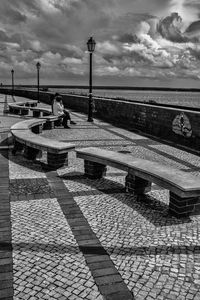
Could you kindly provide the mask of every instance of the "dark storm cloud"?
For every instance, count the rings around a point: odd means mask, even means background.
[[[71,45],[70,45],[64,44],[66,45],[57,45],[56,47],[56,44],[52,50],[53,55],[54,54],[58,53],[63,57],[71,57],[78,58],[78,59],[83,57],[83,51],[81,51],[81,49],[75,46]]]
[[[132,35],[134,34],[125,33],[127,34],[122,35],[117,38],[118,41],[122,43],[140,43],[140,40],[136,34]]]
[[[200,48],[199,50],[195,49],[189,49],[190,52],[192,57],[194,57],[198,60],[200,61]]]
[[[40,7],[39,2],[41,1],[35,0],[28,1],[26,0],[19,0],[15,1],[11,0],[6,0],[8,1],[0,1],[0,8],[4,10],[9,10],[21,12],[22,12],[26,13],[24,12],[28,11],[34,15],[40,15]]]
[[[15,43],[20,44],[22,42],[20,34],[15,34],[8,36],[10,35],[7,35],[5,31],[0,30],[0,42],[1,44],[6,42],[7,43]]]
[[[196,21],[190,24],[186,30],[186,33],[192,33],[196,31],[199,31],[200,34],[200,20],[199,20],[197,21]]]
[[[180,29],[181,23],[182,23],[182,19],[179,15],[179,14],[175,12],[168,16],[163,19],[161,19],[157,26],[157,30],[161,35],[161,36],[170,41],[180,43],[184,43],[189,41],[188,38],[183,35]]]
[[[13,24],[17,24],[22,22],[26,22],[27,19],[25,14],[19,9],[19,7],[16,8],[15,2],[13,1],[8,0],[6,3],[4,1],[0,1],[1,20],[2,21],[6,23]]]

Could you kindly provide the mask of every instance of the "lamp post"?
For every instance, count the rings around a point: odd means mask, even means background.
[[[93,111],[93,106],[92,89],[92,55],[95,49],[96,42],[95,41],[93,38],[94,37],[90,37],[87,43],[88,51],[90,54],[90,64],[89,81],[89,93],[88,110],[88,122],[93,122],[93,117],[92,115]]]
[[[40,98],[38,97],[40,97],[39,93],[40,79],[39,75],[39,71],[41,67],[40,61],[39,63],[38,61],[36,65],[37,71],[37,96],[38,104],[40,102]]]
[[[12,68],[11,72],[12,78],[12,97],[14,94],[14,71]]]

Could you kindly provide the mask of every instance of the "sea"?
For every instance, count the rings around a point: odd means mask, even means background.
[[[145,103],[156,103],[172,105],[188,107],[189,108],[196,108],[200,109],[200,92],[186,91],[176,91],[140,90],[110,90],[97,89],[93,90],[94,97],[112,98],[118,100],[138,101]],[[48,91],[54,92],[58,92],[62,94],[74,94],[87,96],[89,92],[85,89],[80,89],[58,88],[49,88]]]

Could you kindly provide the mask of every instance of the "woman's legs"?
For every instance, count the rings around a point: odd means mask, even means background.
[[[71,119],[69,113],[66,111],[65,110],[63,119],[62,123],[65,128],[69,127],[68,124],[68,120],[70,120]]]

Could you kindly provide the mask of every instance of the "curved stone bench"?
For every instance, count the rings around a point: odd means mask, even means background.
[[[24,102],[20,102],[12,103],[8,104],[9,108],[9,112],[12,113],[22,115],[28,115],[30,107],[34,107],[37,106],[37,101],[31,100],[30,101]]]
[[[37,101],[28,101],[26,102],[18,102],[9,104],[9,112],[12,113],[22,115],[28,115],[29,111],[32,111],[33,113],[33,117],[41,117],[48,116],[52,114],[51,109],[45,108],[36,107],[37,105]]]
[[[48,116],[52,114],[51,110],[47,108],[31,107],[30,110],[31,111],[33,112],[33,117],[41,117]]]
[[[14,139],[14,147],[12,153],[15,155],[17,151],[22,151],[24,148],[24,153],[27,159],[34,160],[38,155],[42,151],[47,151],[47,163],[50,168],[56,169],[63,166],[63,165],[67,165],[68,159],[68,152],[75,149],[75,145],[50,139],[37,135],[37,133],[40,133],[44,124],[46,123],[46,119],[30,119],[14,124],[11,128],[11,132]]]
[[[41,118],[41,117],[46,119],[46,123],[44,123],[44,129],[51,129],[55,128],[55,125],[61,126],[61,118],[58,116],[52,115],[51,109],[45,108],[40,108],[36,107],[37,105],[37,101],[33,101],[35,100],[31,101],[25,102],[20,102],[9,104],[9,112],[21,115],[28,115],[29,113],[29,111],[33,111],[33,117],[37,117]]]
[[[152,182],[170,191],[169,208],[170,212],[178,217],[184,217],[193,214],[200,214],[200,178],[191,175],[183,171],[170,167],[165,166],[159,163],[142,159],[129,155],[92,147],[90,147],[76,150],[77,157],[85,160],[85,173],[88,178],[100,178],[105,174],[107,165],[128,172],[125,183],[126,191],[139,195],[144,193],[150,191]]]

